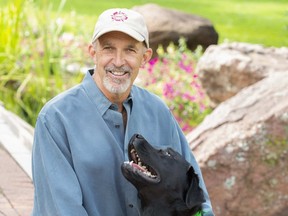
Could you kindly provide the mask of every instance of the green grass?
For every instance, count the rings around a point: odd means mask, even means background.
[[[226,41],[235,41],[262,44],[266,46],[274,46],[279,47],[284,46],[288,46],[288,0],[282,0],[212,0],[158,0],[153,2],[162,6],[179,10],[185,12],[198,15],[210,19],[219,34],[219,43]],[[67,0],[63,10],[66,13],[73,11],[84,18],[88,31],[92,32],[94,24],[99,14],[104,10],[111,7],[131,7],[148,3],[150,1],[140,0],[124,0],[120,1],[112,0],[106,1],[84,0]],[[59,0],[40,0],[35,2],[49,2],[54,4],[55,11],[58,8]],[[0,0],[0,5],[5,3],[8,0]]]

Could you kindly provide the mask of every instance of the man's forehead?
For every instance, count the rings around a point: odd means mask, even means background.
[[[104,34],[98,38],[98,40],[101,45],[106,44],[115,45],[120,44],[118,45],[126,43],[128,47],[129,46],[133,46],[134,47],[138,45],[143,44],[143,42],[140,42],[128,35],[124,33],[120,32],[112,31],[114,32],[111,32]]]

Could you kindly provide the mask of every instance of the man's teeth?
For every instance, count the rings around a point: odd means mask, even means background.
[[[108,71],[111,73],[116,76],[121,76],[125,74],[127,72],[119,71]]]

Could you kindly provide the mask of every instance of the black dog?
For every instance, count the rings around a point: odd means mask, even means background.
[[[147,216],[191,216],[198,212],[201,212],[201,204],[205,201],[202,189],[199,186],[199,179],[192,166],[177,152],[170,148],[158,150],[154,148],[139,134],[135,134],[131,139],[129,145],[129,158],[130,162],[124,162],[121,167],[122,172],[126,179],[132,183],[137,188],[139,197],[141,201],[142,215]]]

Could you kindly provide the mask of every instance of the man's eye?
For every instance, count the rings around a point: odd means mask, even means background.
[[[107,50],[112,50],[112,47],[105,47],[102,49]]]
[[[128,51],[131,52],[135,53],[137,51],[135,49],[129,48]]]

